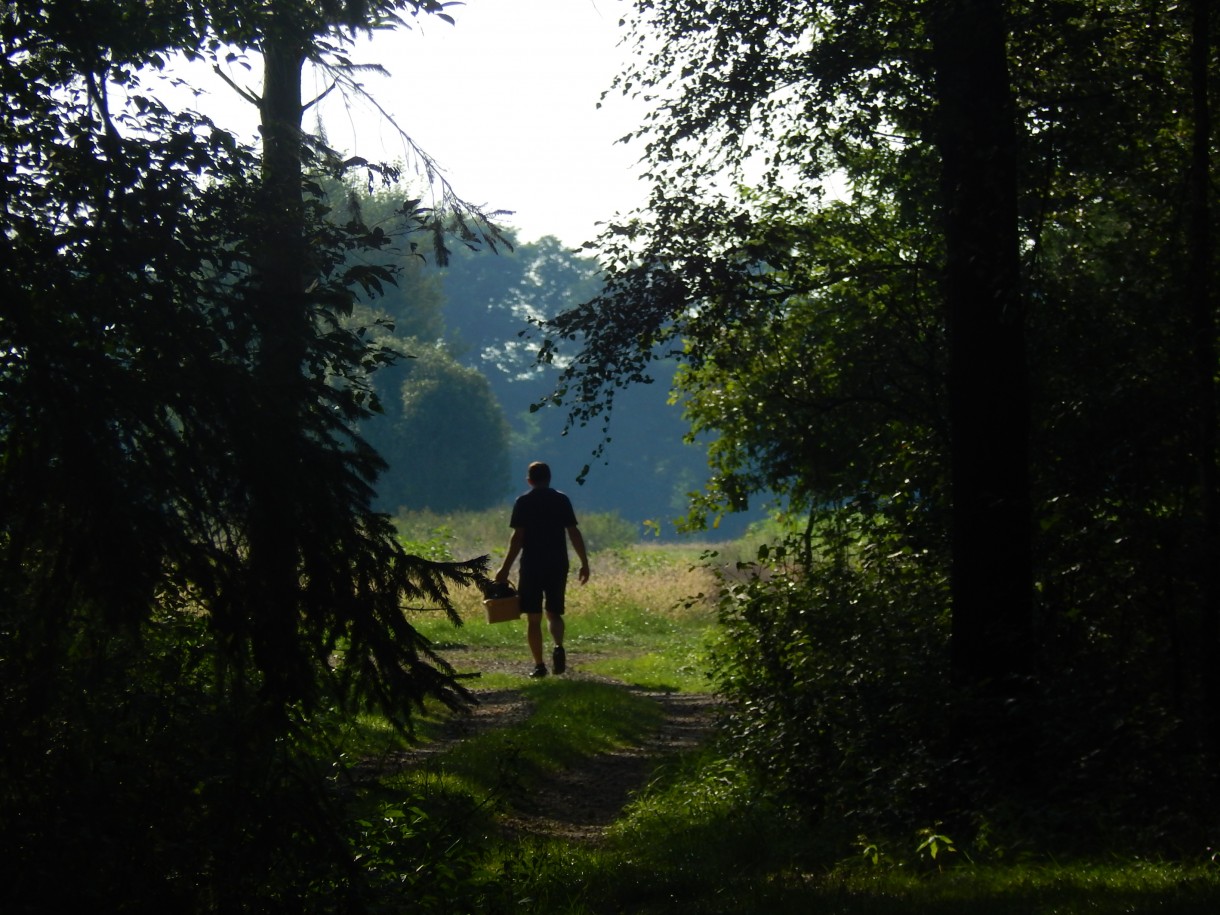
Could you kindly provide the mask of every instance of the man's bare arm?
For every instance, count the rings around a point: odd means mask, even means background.
[[[590,572],[586,549],[582,534],[577,526],[574,525],[567,528],[568,535],[574,549],[581,562],[578,578],[581,584],[587,583]]]
[[[523,528],[515,528],[509,542],[507,553],[500,568],[494,579],[501,584],[506,583],[513,564],[521,551],[524,540],[525,533]]]

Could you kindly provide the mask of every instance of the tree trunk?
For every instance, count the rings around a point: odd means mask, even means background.
[[[1217,465],[1216,325],[1212,284],[1213,259],[1210,202],[1211,177],[1210,172],[1211,130],[1208,67],[1211,43],[1210,0],[1195,0],[1191,5],[1191,80],[1194,126],[1190,172],[1189,261],[1189,295],[1194,339],[1196,452],[1199,469],[1199,507],[1201,520],[1200,567],[1202,571],[1203,636],[1202,661],[1205,738],[1212,754],[1220,757],[1220,562],[1220,487]]]
[[[307,39],[288,15],[274,11],[264,40],[264,83],[260,114],[263,146],[261,196],[251,245],[258,274],[252,306],[258,332],[257,388],[252,399],[257,412],[250,417],[252,476],[250,554],[254,660],[264,675],[264,692],[273,705],[299,697],[309,687],[310,674],[296,637],[300,597],[296,517],[303,496],[298,479],[302,456],[301,430],[306,387],[302,376],[308,325],[304,288],[306,256],[302,191],[302,75]]]
[[[942,159],[942,193],[946,247],[946,294],[950,356],[949,395],[951,432],[952,635],[951,660],[959,684],[1006,697],[1033,673],[1034,651],[1032,594],[1031,500],[1028,462],[1029,400],[1020,279],[1014,108],[1008,74],[1002,0],[941,0],[933,2],[932,33],[939,115],[937,142]]]

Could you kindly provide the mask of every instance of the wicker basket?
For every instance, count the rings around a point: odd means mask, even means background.
[[[488,623],[497,623],[520,619],[521,614],[518,595],[514,594],[508,597],[494,598],[484,600],[484,604]]]

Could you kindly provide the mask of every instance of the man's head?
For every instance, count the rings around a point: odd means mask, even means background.
[[[527,478],[530,484],[538,486],[545,486],[549,485],[551,478],[551,471],[548,465],[543,462],[534,462],[529,465],[528,469]]]

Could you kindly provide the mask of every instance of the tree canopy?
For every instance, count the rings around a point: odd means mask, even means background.
[[[396,357],[351,319],[359,294],[392,285],[394,268],[350,255],[386,245],[385,233],[358,218],[334,220],[322,184],[358,162],[338,156],[301,128],[301,68],[307,59],[345,79],[344,43],[352,29],[389,27],[417,14],[447,15],[441,2],[20,3],[0,9],[0,145],[4,230],[0,247],[0,491],[5,510],[0,525],[2,791],[0,802],[12,902],[20,909],[45,903],[47,886],[59,886],[85,908],[264,910],[275,895],[316,882],[351,889],[358,876],[343,865],[324,781],[309,770],[320,715],[377,707],[404,727],[425,698],[462,706],[468,694],[402,612],[413,605],[452,612],[448,589],[481,581],[482,559],[439,564],[405,554],[388,519],[373,510],[371,484],[383,462],[355,430],[373,402],[372,373]],[[138,69],[163,67],[174,54],[213,56],[234,48],[263,57],[262,147],[251,150],[202,115],[170,108],[138,87]],[[497,231],[445,189],[441,212],[402,201],[407,222],[439,241],[447,224],[494,241]],[[394,173],[368,165],[369,181]]]
[[[684,362],[677,384],[695,428],[717,436],[706,510],[733,508],[768,487],[808,520],[794,565],[775,586],[774,569],[725,594],[722,613],[739,638],[722,662],[744,750],[821,812],[918,806],[927,817],[1000,795],[1058,796],[1068,759],[1106,759],[1104,729],[1083,725],[1058,696],[1090,695],[1093,720],[1157,720],[1187,743],[1209,732],[1217,600],[1205,568],[1213,565],[1215,396],[1213,195],[1216,140],[1208,125],[1217,55],[1206,4],[937,2],[893,3],[642,2],[626,39],[639,55],[614,88],[649,101],[651,113],[639,132],[653,190],[647,208],[611,226],[593,246],[608,268],[606,291],[546,323],[543,356],[565,366],[554,398],[584,422],[613,410],[623,386],[646,379],[663,358]],[[848,764],[861,766],[861,794],[830,800],[816,788]],[[851,714],[826,711],[832,674],[856,684]],[[1148,744],[1139,753],[1153,769],[1174,764]],[[944,714],[933,719],[914,711],[916,694]],[[893,743],[915,715],[925,728]],[[897,635],[866,643],[903,626],[922,647]],[[930,786],[921,799],[910,792],[910,778]],[[862,647],[842,658],[824,645]]]

